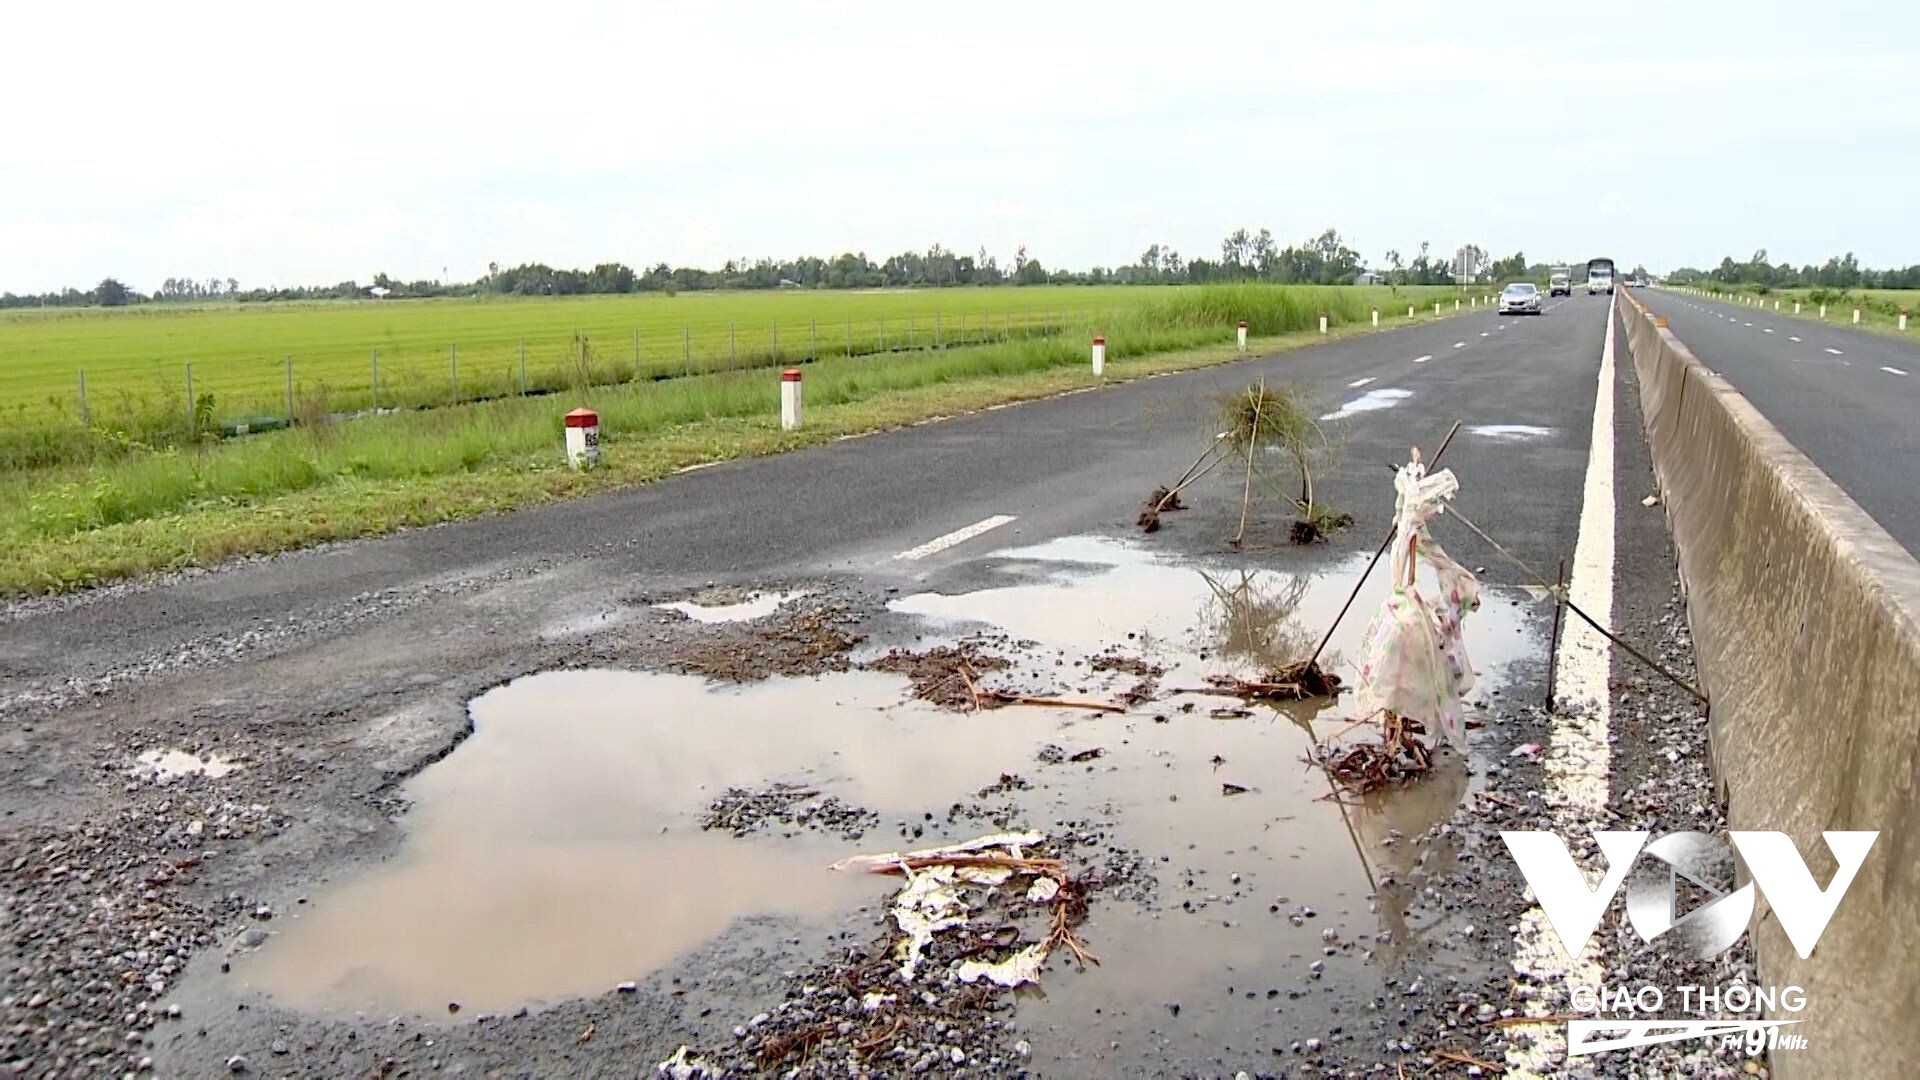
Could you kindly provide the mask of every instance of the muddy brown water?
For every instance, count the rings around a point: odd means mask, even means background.
[[[1409,841],[1453,810],[1473,781],[1456,757],[1422,783],[1344,806],[1329,800],[1326,776],[1301,762],[1313,738],[1337,733],[1357,712],[1353,697],[1229,719],[1209,715],[1235,699],[1164,691],[1299,656],[1337,610],[1362,562],[1333,560],[1315,574],[1193,567],[1117,541],[1078,538],[990,556],[1008,584],[955,595],[908,595],[892,606],[925,622],[929,640],[986,628],[1028,643],[991,685],[1111,701],[1138,676],[1089,670],[1089,658],[1108,649],[1163,665],[1162,696],[1121,715],[1021,706],[961,715],[908,699],[903,677],[865,670],[736,686],[676,674],[560,671],[516,680],[473,701],[474,735],[407,785],[406,839],[392,860],[328,887],[259,950],[236,958],[235,975],[290,1006],[333,1015],[440,1015],[459,1001],[463,1017],[599,994],[666,968],[748,916],[776,916],[822,925],[873,925],[894,881],[825,869],[850,852],[893,850],[991,830],[965,822],[947,827],[945,809],[1012,772],[1035,786],[1009,795],[1027,825],[1091,819],[1109,823],[1109,840],[1149,858],[1158,882],[1157,903],[1097,902],[1084,934],[1104,965],[1076,974],[1057,960],[1018,1022],[1051,1035],[1034,1046],[1059,1069],[1234,1038],[1327,996],[1329,1016],[1392,977],[1397,955],[1431,928],[1404,926],[1392,898],[1447,852]],[[704,806],[728,787],[765,788],[776,783],[800,784],[880,814],[881,825],[860,841],[781,829],[742,838],[699,828]],[[1491,589],[1466,628],[1483,695],[1499,688],[1509,664],[1540,662],[1542,649],[1517,598]],[[1333,642],[1349,656],[1386,587],[1379,571]],[[1329,926],[1345,941],[1366,938],[1375,961],[1346,950],[1309,980]],[[1044,745],[1105,751],[1091,763],[1044,765],[1035,756]],[[927,837],[903,841],[895,824],[923,824]],[[1313,906],[1297,928],[1286,915]],[[1223,781],[1249,789],[1226,797]]]

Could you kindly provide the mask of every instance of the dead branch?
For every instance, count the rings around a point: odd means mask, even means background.
[[[1433,1056],[1438,1059],[1464,1065],[1478,1067],[1485,1070],[1491,1070],[1502,1074],[1506,1071],[1505,1067],[1479,1059],[1460,1051],[1448,1050],[1438,1050],[1433,1052]]]
[[[1034,696],[994,690],[977,691],[978,698],[1009,704],[1092,710],[1113,713],[1124,713],[1128,710],[1125,706],[1100,702],[1080,701]]]

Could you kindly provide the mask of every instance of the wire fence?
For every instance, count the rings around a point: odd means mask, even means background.
[[[13,465],[46,463],[70,455],[52,450],[78,437],[115,434],[156,444],[220,435],[234,435],[368,412],[426,408],[799,364],[839,357],[873,358],[1037,339],[1111,326],[1125,315],[1123,305],[1053,305],[924,312],[690,321],[674,326],[644,325],[621,331],[491,335],[449,341],[440,349],[347,346],[214,360],[147,360],[130,374],[124,367],[91,384],[85,366],[74,372],[70,392],[14,393],[8,434],[0,437],[0,458]]]

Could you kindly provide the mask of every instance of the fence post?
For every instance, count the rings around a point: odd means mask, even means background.
[[[370,399],[371,407],[377,410],[379,406],[378,399],[378,391],[379,387],[378,380],[377,347],[370,350]]]
[[[90,416],[86,390],[86,383],[84,369],[78,371],[78,385],[77,392],[79,411],[83,429],[90,426]]]
[[[293,418],[293,368],[291,355],[287,354],[284,359],[284,390],[286,423],[291,426]]]

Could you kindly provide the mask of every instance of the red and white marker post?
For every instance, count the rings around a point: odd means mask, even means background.
[[[1246,351],[1248,343],[1248,324],[1244,319],[1238,322],[1237,333],[1238,345],[1239,351]]]
[[[580,408],[568,412],[564,418],[565,448],[569,464],[576,469],[587,469],[596,466],[599,460],[598,414],[590,409]]]
[[[1091,353],[1092,372],[1096,376],[1103,375],[1106,347],[1105,336],[1097,335],[1092,338]]]
[[[1318,321],[1319,331],[1323,336],[1328,332],[1328,315],[1324,310],[1318,313]]]
[[[1378,328],[1379,324],[1379,308],[1376,306],[1371,308],[1371,323],[1374,328]]]
[[[790,368],[784,370],[781,375],[781,426],[784,431],[798,430],[802,423],[802,372],[798,369]]]

